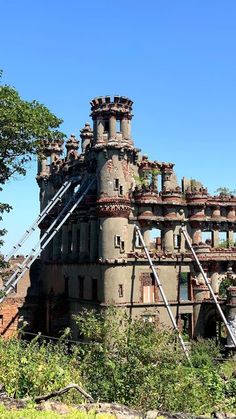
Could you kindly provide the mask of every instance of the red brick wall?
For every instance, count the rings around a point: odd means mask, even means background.
[[[16,333],[18,325],[19,315],[19,311],[20,307],[24,304],[24,298],[8,297],[3,302],[0,306],[0,335],[5,338],[9,338],[11,337]]]

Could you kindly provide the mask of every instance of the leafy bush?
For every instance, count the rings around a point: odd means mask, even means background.
[[[126,314],[111,309],[103,313],[98,314],[90,311],[85,311],[75,318],[82,334],[92,343],[80,349],[78,353],[80,364],[82,379],[86,387],[95,398],[104,401],[123,403],[136,408],[147,409],[154,409],[166,411],[179,411],[202,414],[211,412],[215,409],[236,408],[236,403],[233,394],[233,386],[236,380],[227,387],[218,366],[214,363],[214,358],[219,356],[220,349],[213,340],[201,341],[192,344],[192,355],[193,369],[188,364],[176,341],[176,336],[171,333],[158,331],[155,324],[138,320],[131,322]]]
[[[68,355],[65,346],[62,341],[57,344],[47,343],[39,343],[39,338],[33,339],[30,343],[13,338],[9,340],[0,339],[0,356],[1,362],[0,377],[0,381],[4,386],[8,394],[16,398],[20,398],[29,396],[32,397],[50,392],[54,390],[58,390],[71,382],[80,383],[80,371],[78,367],[77,360],[72,354]],[[66,397],[67,400],[81,402],[81,397],[72,391]]]
[[[210,413],[214,410],[236,411],[236,380],[234,374],[236,363],[232,360],[219,365],[214,360],[219,357],[220,349],[213,340],[202,340],[191,343],[191,360],[194,367],[190,367],[178,343],[176,335],[170,332],[164,332],[157,329],[155,322],[144,322],[142,318],[130,321],[129,316],[121,310],[110,308],[103,312],[84,311],[76,317],[77,325],[87,344],[74,346],[68,351],[66,344],[60,341],[56,344],[47,343],[40,343],[38,338],[29,343],[14,339],[8,341],[0,340],[0,356],[1,360],[0,383],[4,384],[9,395],[19,398],[28,396],[32,397],[59,389],[71,382],[78,383],[98,401],[121,403],[131,407],[143,410],[155,409],[165,411],[179,411],[200,414]],[[63,401],[79,403],[83,399],[76,393],[72,392],[63,396]]]

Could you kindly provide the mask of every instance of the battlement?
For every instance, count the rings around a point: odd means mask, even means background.
[[[91,106],[91,118],[95,119],[102,116],[115,115],[118,120],[125,116],[132,118],[132,114],[131,116],[133,101],[126,97],[122,96],[115,95],[113,99],[111,96],[99,97],[95,98],[90,102]]]

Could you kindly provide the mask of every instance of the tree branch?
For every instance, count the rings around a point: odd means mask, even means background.
[[[67,392],[71,389],[75,389],[81,393],[89,402],[93,403],[94,401],[94,400],[91,395],[90,395],[78,385],[73,383],[72,383],[57,391],[53,391],[53,392],[46,395],[43,395],[35,397],[34,400],[36,403],[40,403],[41,401],[45,401],[51,398],[59,396]],[[22,400],[25,402],[31,400],[30,398],[26,398]]]

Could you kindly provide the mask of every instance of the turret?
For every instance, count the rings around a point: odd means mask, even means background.
[[[88,122],[86,122],[84,128],[80,130],[81,144],[82,155],[83,154],[84,154],[87,148],[92,144],[93,136],[93,131]]]
[[[113,101],[110,96],[100,97],[96,98],[91,101],[91,116],[93,120],[93,124],[94,140],[95,144],[101,143],[116,142],[120,141],[123,142],[128,142],[133,145],[131,138],[131,132],[132,106],[133,102],[126,97],[120,96],[115,95]]]
[[[62,147],[63,145],[63,140],[60,139],[56,140],[50,141],[46,139],[42,141],[41,154],[39,155],[38,162],[38,177],[40,177],[44,178],[50,175],[51,173],[51,165],[59,160],[63,151]]]

